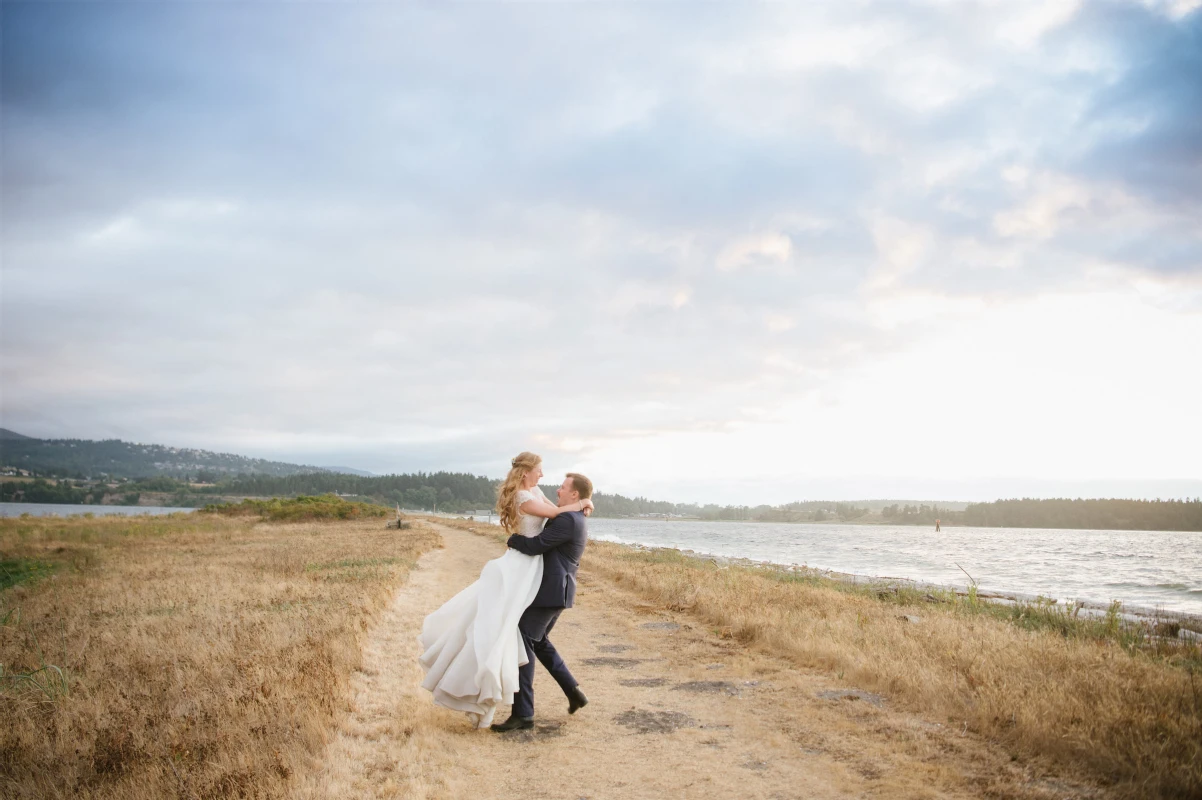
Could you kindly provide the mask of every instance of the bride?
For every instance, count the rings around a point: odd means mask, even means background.
[[[418,660],[427,674],[421,686],[433,693],[434,703],[466,713],[478,729],[490,726],[497,704],[510,702],[518,689],[518,668],[529,662],[517,622],[536,596],[542,579],[543,557],[531,556],[509,549],[501,556],[486,563],[478,580],[447,601],[443,606],[426,617],[419,640],[424,651]],[[537,485],[543,474],[540,456],[525,451],[512,460],[510,470],[499,491],[497,508],[502,526],[508,533],[536,537],[549,519],[567,511],[592,511],[591,499],[561,509],[546,499]]]

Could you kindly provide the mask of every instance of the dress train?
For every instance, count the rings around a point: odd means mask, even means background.
[[[421,686],[432,692],[435,704],[465,712],[479,729],[491,725],[497,705],[511,702],[519,687],[518,668],[528,662],[518,623],[523,613],[536,596],[542,579],[543,558],[508,550],[501,556],[486,563],[478,580],[464,589],[425,619],[419,639],[423,652],[418,660],[427,674]]]

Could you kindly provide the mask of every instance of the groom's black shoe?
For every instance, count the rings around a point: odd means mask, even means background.
[[[566,692],[569,702],[568,714],[574,714],[578,710],[588,704],[588,699],[580,689],[579,686],[576,686]]]
[[[502,723],[498,723],[490,726],[491,730],[498,732],[510,732],[508,731],[531,729],[534,727],[534,722],[532,717],[524,717],[516,715],[511,715],[509,719]]]

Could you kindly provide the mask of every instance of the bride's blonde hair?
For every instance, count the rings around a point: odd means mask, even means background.
[[[511,469],[498,490],[497,510],[501,524],[508,533],[516,533],[518,529],[518,522],[519,516],[516,496],[527,474],[541,464],[541,457],[531,452],[522,452],[511,461]]]

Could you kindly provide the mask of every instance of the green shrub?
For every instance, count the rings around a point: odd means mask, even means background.
[[[202,513],[213,513],[236,517],[245,516],[257,516],[271,521],[292,522],[314,520],[349,520],[387,516],[389,508],[366,503],[348,501],[332,494],[316,496],[300,496],[293,498],[274,498],[267,500],[246,499],[237,504],[210,504],[201,509]]]

